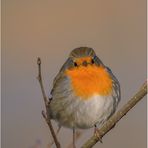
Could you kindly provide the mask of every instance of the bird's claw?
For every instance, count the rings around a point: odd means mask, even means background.
[[[99,129],[95,127],[94,136],[96,136],[99,140],[102,144],[103,143],[102,138],[99,132]]]

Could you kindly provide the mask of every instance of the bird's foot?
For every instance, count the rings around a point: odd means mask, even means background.
[[[100,134],[99,130],[95,125],[94,132],[94,136],[95,136],[100,139],[98,140],[102,143],[103,143],[102,138]]]

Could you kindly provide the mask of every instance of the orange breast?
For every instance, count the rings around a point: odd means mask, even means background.
[[[84,99],[89,99],[92,95],[96,94],[105,96],[110,94],[112,90],[112,82],[111,78],[109,74],[105,69],[105,68],[101,66],[99,67],[94,65],[90,65],[86,67],[83,66],[77,67],[73,69],[70,69],[66,70],[66,76],[67,74],[70,78],[72,87],[76,95],[77,95],[83,98]]]

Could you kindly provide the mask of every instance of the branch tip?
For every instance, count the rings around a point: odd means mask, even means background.
[[[39,56],[37,59],[37,64],[40,65],[41,64],[41,60]]]

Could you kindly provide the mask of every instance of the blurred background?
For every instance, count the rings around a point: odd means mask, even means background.
[[[121,83],[122,99],[118,108],[125,104],[146,80],[146,0],[82,0],[78,1],[58,0],[2,0],[2,148],[47,148],[51,138],[48,127],[41,115],[41,110],[45,109],[39,85],[37,79],[37,66],[36,61],[38,56],[42,58],[42,70],[45,88],[47,94],[49,97],[52,86],[52,81],[67,58],[72,49],[82,46],[92,47],[103,62],[112,69],[113,72]],[[120,121],[113,130],[103,137],[103,144],[98,143],[95,147],[104,148],[110,147],[115,148],[123,148],[127,147],[142,148],[146,148],[146,97],[141,101],[123,118]],[[72,141],[72,130],[63,128],[58,136],[61,143],[64,148]],[[93,134],[93,129],[83,131],[82,137],[77,142],[78,148]]]

